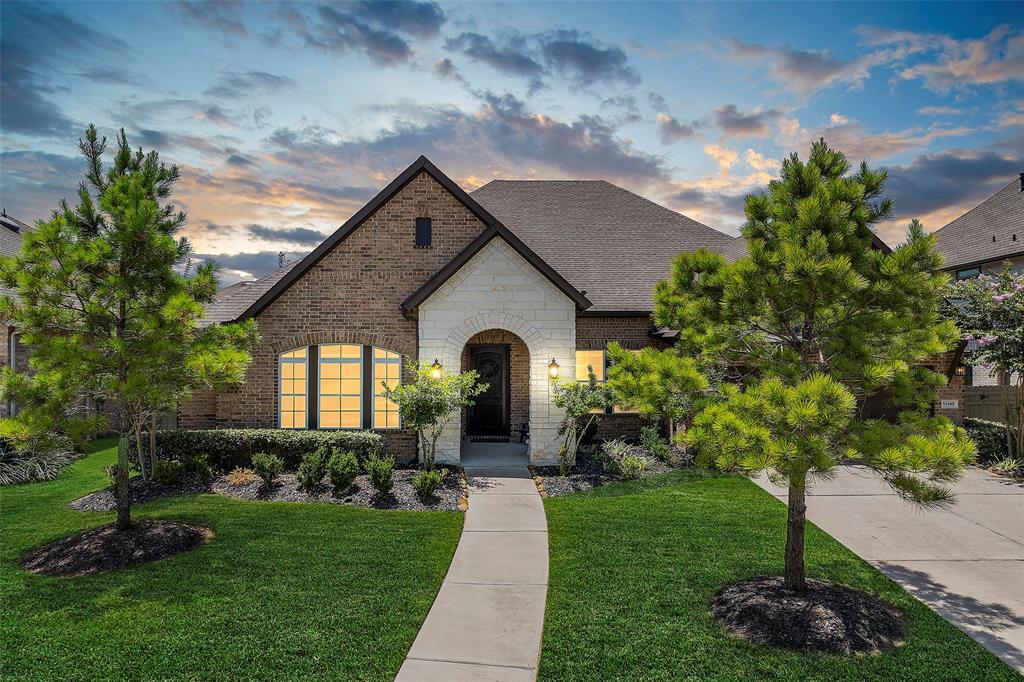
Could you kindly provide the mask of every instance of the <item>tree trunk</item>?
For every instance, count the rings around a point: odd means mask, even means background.
[[[151,418],[149,433],[149,446],[150,468],[151,472],[155,472],[155,465],[157,456],[156,447],[156,434],[158,422],[157,415],[154,413]]]
[[[128,474],[128,468],[130,440],[128,435],[122,430],[118,444],[118,455],[114,478],[115,498],[117,515],[116,526],[119,530],[125,530],[131,527],[131,504]],[[127,418],[125,414],[123,421]]]
[[[140,469],[140,473],[143,480],[149,480],[150,476],[147,475],[147,468],[145,464],[146,458],[146,454],[143,445],[142,433],[143,427],[143,418],[141,415],[134,423],[133,430],[135,438],[138,463]]]
[[[806,581],[804,559],[804,538],[806,519],[805,488],[806,482],[806,473],[802,473],[790,478],[788,492],[788,514],[784,582],[786,588],[799,594],[804,594],[806,590]]]

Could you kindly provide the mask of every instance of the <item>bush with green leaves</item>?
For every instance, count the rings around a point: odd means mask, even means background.
[[[412,481],[412,485],[419,499],[425,503],[431,499],[436,491],[441,486],[442,480],[442,472],[437,470],[422,470],[413,476]]]
[[[318,449],[306,454],[303,458],[298,468],[296,476],[300,486],[306,490],[310,490],[320,483],[326,474],[327,462],[327,455],[328,451],[324,448],[318,448]]]
[[[977,418],[965,418],[962,424],[971,438],[977,446],[979,463],[989,464],[1014,457],[1022,453],[1015,453],[1008,450],[1008,443],[1014,443],[1015,439],[1007,439],[1005,425],[1001,423]]]
[[[1007,458],[992,464],[990,468],[997,473],[1007,476],[1015,477],[1020,477],[1024,476],[1024,459]]]
[[[272,486],[277,476],[281,474],[284,468],[284,461],[279,457],[271,453],[260,452],[252,456],[252,466],[254,470],[268,488]]]
[[[624,456],[619,463],[619,470],[621,478],[625,480],[634,480],[639,478],[642,473],[648,467],[648,460],[634,453],[631,453]]]
[[[187,469],[203,483],[208,485],[214,479],[214,469],[210,466],[207,454],[198,454],[188,462]]]
[[[381,456],[375,453],[368,458],[366,462],[366,468],[372,487],[381,495],[385,495],[389,493],[393,485],[393,470],[395,462],[394,458],[390,456]]]
[[[610,402],[609,392],[603,384],[598,383],[591,368],[588,381],[566,380],[555,384],[552,398],[554,405],[565,412],[559,427],[559,434],[564,439],[559,451],[559,467],[561,475],[565,475],[576,460],[577,452],[584,441],[591,428],[596,426],[598,411],[604,409]]]
[[[623,459],[633,453],[633,446],[620,438],[604,442],[594,454],[595,459],[601,465],[602,470],[610,474],[617,475],[621,475],[621,466]]]
[[[334,449],[327,465],[328,473],[335,495],[342,493],[351,487],[359,473],[359,466],[356,456],[351,452]]]
[[[265,452],[280,456],[288,468],[297,468],[305,454],[320,448],[337,449],[354,453],[360,462],[365,462],[370,454],[383,450],[383,439],[380,434],[368,431],[317,431],[255,428],[251,429],[172,430],[157,432],[157,450],[161,457],[176,459],[187,462],[198,453],[207,454],[210,463],[216,470],[229,471],[237,467],[250,467],[254,453]]]
[[[0,435],[0,486],[55,479],[74,458],[73,452],[67,438],[54,433],[33,433],[23,440],[17,441]]]
[[[164,460],[160,459],[155,461],[153,465],[153,479],[158,483],[169,485],[179,482],[185,474],[185,465],[176,460]]]
[[[642,446],[650,456],[663,461],[669,460],[670,448],[668,442],[662,437],[660,429],[654,425],[646,425],[641,429],[640,436],[640,441]]]

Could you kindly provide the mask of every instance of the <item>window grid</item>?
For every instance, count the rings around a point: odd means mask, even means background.
[[[362,346],[354,344],[331,344],[320,346],[319,373],[319,410],[318,429],[359,429],[362,425]]]
[[[307,429],[308,363],[308,351],[305,347],[281,354],[279,358],[279,420],[281,428],[290,429]]]
[[[585,350],[577,349],[575,362],[576,366],[576,382],[583,383],[589,382],[590,369],[595,375],[596,384],[605,384],[605,371],[606,363],[604,350]],[[607,410],[595,408],[589,411],[592,413],[603,413]]]
[[[398,404],[384,396],[384,383],[393,386],[400,382],[401,368],[401,359],[398,353],[374,347],[373,352],[373,377],[374,381],[373,416],[372,424],[374,429],[395,429],[400,428],[400,422]]]

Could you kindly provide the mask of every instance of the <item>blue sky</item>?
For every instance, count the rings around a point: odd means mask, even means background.
[[[94,121],[108,137],[123,125],[133,144],[155,149],[182,170],[174,201],[190,215],[186,231],[199,254],[216,257],[225,267],[225,281],[262,274],[275,267],[279,250],[295,257],[309,251],[419,154],[425,154],[468,190],[495,178],[603,178],[734,235],[742,223],[742,196],[763,187],[789,152],[805,153],[810,141],[822,135],[852,158],[889,168],[898,217],[879,229],[889,243],[898,243],[910,217],[919,217],[933,231],[1004,186],[1024,169],[1024,6],[1018,3],[488,3],[440,4],[407,0],[400,2],[275,3],[201,2],[0,3],[0,200],[8,213],[28,222],[47,217],[60,198],[73,195],[83,169],[75,147],[85,125]]]

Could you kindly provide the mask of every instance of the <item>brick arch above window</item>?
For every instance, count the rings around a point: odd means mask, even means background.
[[[271,345],[272,352],[276,355],[297,348],[314,345],[337,344],[351,344],[371,346],[397,352],[407,359],[412,359],[416,357],[415,348],[411,343],[401,341],[394,337],[380,334],[339,330],[310,332],[286,338]]]

